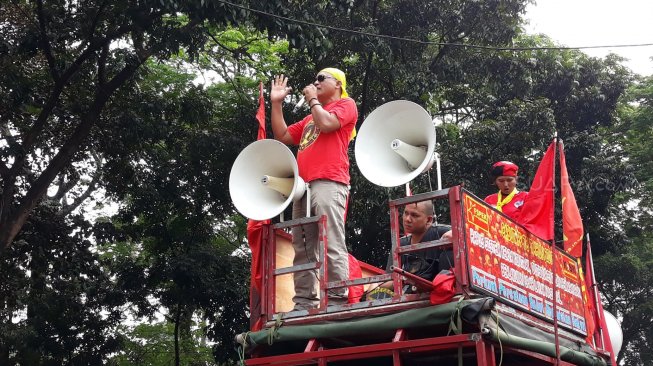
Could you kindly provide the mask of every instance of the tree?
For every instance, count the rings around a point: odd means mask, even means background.
[[[349,92],[360,103],[359,127],[369,112],[390,99],[414,100],[447,122],[438,128],[438,149],[443,159],[445,187],[463,182],[478,195],[488,194],[487,167],[497,159],[511,159],[520,165],[525,188],[554,129],[565,141],[571,178],[587,177],[574,185],[597,254],[612,253],[627,235],[615,229],[615,202],[630,189],[626,183],[634,168],[623,157],[640,149],[641,164],[645,164],[646,140],[633,139],[629,149],[612,148],[617,102],[632,79],[617,58],[595,59],[576,51],[544,51],[514,52],[462,47],[453,43],[495,46],[552,46],[547,37],[522,35],[520,24],[526,1],[373,1],[261,2],[147,1],[139,2],[29,3],[16,0],[0,5],[4,37],[0,42],[0,64],[6,72],[0,75],[0,183],[0,239],[5,259],[15,255],[10,244],[29,220],[29,212],[40,212],[48,187],[56,209],[60,218],[71,213],[91,190],[101,186],[121,206],[117,215],[95,225],[93,235],[107,272],[116,277],[121,296],[106,303],[134,306],[137,316],[149,317],[155,310],[164,309],[176,363],[181,364],[198,317],[203,320],[217,360],[226,360],[232,335],[246,328],[246,289],[232,283],[246,283],[247,259],[241,256],[243,221],[235,217],[226,186],[230,168],[238,152],[255,137],[255,97],[258,81],[279,72],[289,74],[296,89],[310,81],[321,67],[336,66],[348,72]],[[352,158],[352,198],[347,226],[348,242],[357,258],[382,266],[389,250],[387,200],[402,193],[373,186],[361,176]],[[18,290],[34,284],[19,264],[5,267],[9,280],[3,320],[23,308]],[[210,89],[192,84],[194,67],[217,70],[218,80]],[[49,281],[47,256],[41,256],[32,277]],[[126,332],[122,338],[123,355],[133,355],[133,332]],[[413,184],[417,192],[431,190],[424,175]],[[333,27],[384,34],[387,38],[340,31]],[[85,228],[85,223],[67,217],[70,230]],[[30,334],[13,332],[16,344]],[[643,274],[647,264],[629,262]],[[75,297],[80,290],[73,288],[62,298]],[[28,320],[46,324],[31,311]],[[287,109],[287,121],[301,117]],[[41,243],[35,234],[29,242]],[[112,323],[97,326],[111,329]]]
[[[113,332],[122,318],[121,311],[124,296],[114,287],[98,255],[92,251],[90,242],[85,239],[90,227],[80,216],[66,219],[59,214],[60,207],[55,203],[39,205],[27,222],[13,246],[0,263],[0,272],[5,279],[0,286],[0,363],[4,365],[19,364],[43,365],[82,364],[101,364],[106,356],[118,350],[120,342]]]
[[[427,19],[417,18],[415,22],[401,22],[402,17],[385,18],[385,10],[400,14],[420,6],[404,9],[401,2],[384,2],[382,7],[355,7],[349,20],[361,28],[375,30],[379,22],[393,35],[420,34],[420,41],[430,40],[449,43],[427,45],[421,43],[360,36],[350,37],[361,41],[345,42],[343,49],[334,48],[327,58],[312,62],[319,65],[341,62],[348,68],[350,93],[361,104],[359,125],[368,111],[391,99],[408,99],[422,104],[433,114],[447,121],[438,131],[438,152],[442,155],[444,183],[448,186],[464,182],[467,188],[481,196],[490,193],[487,169],[496,160],[512,159],[521,167],[523,190],[527,188],[542,153],[556,130],[566,144],[570,174],[577,179],[575,187],[583,213],[594,237],[595,248],[599,254],[613,243],[614,235],[609,228],[609,202],[624,187],[629,175],[628,167],[612,156],[607,147],[604,134],[616,122],[615,113],[617,102],[632,78],[614,55],[601,61],[574,50],[505,51],[476,49],[448,44],[458,42],[507,47],[555,47],[547,37],[523,35],[519,27],[520,3],[455,4],[433,8],[436,13]],[[381,264],[389,247],[387,231],[387,198],[401,196],[401,190],[385,190],[371,185],[361,177],[352,163],[352,202],[348,223],[348,241],[357,258]],[[504,6],[501,19],[484,19],[495,6]],[[414,183],[417,193],[430,189],[425,176]],[[339,34],[334,34],[334,45],[341,43]]]
[[[0,12],[4,37],[0,44],[1,55],[0,62],[4,71],[0,81],[2,88],[0,109],[1,113],[0,177],[2,189],[0,199],[0,248],[6,249],[17,235],[30,213],[58,176],[64,193],[75,186],[75,181],[66,181],[64,175],[74,173],[73,164],[90,160],[97,137],[117,141],[120,131],[105,123],[107,105],[126,84],[132,82],[135,74],[149,58],[164,60],[183,51],[192,58],[196,57],[208,38],[210,29],[224,29],[227,24],[243,24],[258,30],[268,30],[270,37],[281,33],[294,44],[307,45],[319,34],[317,30],[302,32],[239,7],[221,2],[159,0],[131,1],[42,2],[23,2],[15,0],[1,3]],[[295,8],[291,3],[274,1],[260,4],[263,11],[278,11],[283,13]]]
[[[630,164],[634,175],[624,191],[611,202],[613,217],[617,224],[615,228],[623,238],[620,242],[596,260],[597,276],[599,288],[604,296],[605,308],[621,319],[624,336],[624,344],[618,360],[633,365],[647,365],[653,361],[653,356],[650,351],[653,343],[653,318],[652,314],[653,298],[651,273],[653,269],[653,239],[650,234],[653,227],[652,205],[653,171],[650,159],[653,148],[651,141],[651,127],[653,123],[653,77],[647,77],[634,84],[624,96],[619,111],[619,123],[610,136],[610,141],[615,147],[612,151]]]
[[[302,57],[293,62],[292,74],[302,79],[308,79],[323,66],[338,65],[347,71],[349,90],[359,106],[359,128],[368,113],[385,102],[397,99],[407,99],[425,106],[434,106],[432,113],[446,100],[457,103],[462,99],[460,92],[463,84],[468,83],[471,75],[481,75],[483,71],[477,69],[477,65],[466,61],[478,51],[454,45],[459,43],[497,46],[510,44],[517,33],[520,14],[524,12],[527,3],[517,0],[513,1],[466,2],[428,1],[378,1],[356,2],[347,17],[318,16],[317,21],[337,27],[384,35],[388,37],[378,37],[329,30],[327,40],[334,46],[327,55],[310,57],[307,63]],[[352,197],[347,223],[348,243],[356,257],[381,266],[387,257],[389,247],[387,199],[400,195],[399,190],[386,190],[372,185],[362,177],[352,158]],[[469,85],[470,90],[481,83]],[[400,38],[414,39],[418,41],[407,41]],[[456,103],[456,109],[465,107]],[[438,101],[431,96],[442,97]]]
[[[108,364],[114,366],[128,366],[133,365],[152,366],[169,365],[175,356],[171,349],[174,349],[173,335],[174,331],[170,323],[156,323],[152,324],[141,324],[125,331],[126,345],[120,355],[111,358]],[[197,347],[198,344],[202,344],[203,330],[194,330],[191,337],[187,340],[187,348],[193,350],[182,354],[180,363],[184,365],[193,365],[200,366],[215,365],[210,347],[205,344],[201,347]]]

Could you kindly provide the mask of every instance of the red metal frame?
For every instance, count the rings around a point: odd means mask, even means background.
[[[313,270],[317,268],[320,280],[320,309],[326,309],[327,305],[327,289],[326,285],[327,277],[326,271],[327,259],[325,255],[327,249],[326,226],[326,216],[295,219],[273,225],[265,225],[264,238],[268,238],[263,243],[263,298],[262,315],[267,323],[272,322],[275,312],[276,276],[308,270]],[[303,225],[311,225],[313,224],[318,225],[318,261],[301,265],[276,269],[276,231]]]
[[[480,333],[469,333],[457,335],[412,339],[407,339],[404,329],[399,329],[392,340],[388,342],[367,345],[328,349],[321,346],[318,340],[312,339],[308,341],[304,352],[245,360],[248,366],[263,365],[303,365],[312,364],[325,365],[330,362],[350,360],[361,360],[379,357],[387,357],[392,360],[394,366],[401,366],[404,362],[402,356],[413,356],[421,354],[446,354],[453,355],[461,349],[465,352],[463,356],[466,360],[474,359],[477,366],[496,366],[500,354],[520,356],[520,361],[509,363],[504,360],[504,365],[526,364],[531,366],[548,365],[575,366],[571,363],[556,360],[556,358],[529,351],[494,344],[485,340]]]
[[[303,324],[321,320],[334,320],[351,317],[352,312],[359,316],[364,316],[398,311],[404,309],[428,306],[428,294],[413,294],[407,295],[402,293],[403,280],[401,275],[381,274],[365,278],[343,281],[328,282],[326,270],[326,255],[328,245],[326,237],[326,217],[311,217],[292,220],[269,226],[267,240],[263,243],[264,253],[264,284],[262,314],[266,322],[266,326],[274,325],[275,279],[278,275],[308,270],[318,269],[320,277],[320,306],[316,309],[288,313],[284,314],[285,324]],[[277,269],[275,260],[276,246],[275,231],[308,224],[317,224],[319,253],[317,262]],[[399,226],[399,210],[405,205],[430,199],[449,199],[452,213],[452,224],[461,218],[460,190],[458,186],[453,188],[440,190],[390,201],[391,228],[394,264],[397,268],[401,268],[401,254],[438,247],[454,247],[454,252],[464,253],[464,250],[456,249],[456,240],[451,241],[441,240],[424,243],[414,246],[402,248],[398,246],[400,233]],[[364,301],[358,304],[350,304],[334,306],[327,309],[328,299],[327,292],[331,289],[363,284],[384,282],[392,279],[395,289],[395,295],[391,300],[369,301]],[[464,265],[464,256],[454,257],[456,267]],[[461,234],[457,233],[461,225],[452,226],[453,237],[458,238]],[[464,283],[460,281],[457,285],[457,292],[462,293]],[[312,316],[307,319],[306,315]]]
[[[318,269],[320,277],[320,306],[316,309],[284,314],[283,320],[285,325],[297,325],[394,312],[420,307],[429,306],[428,293],[402,294],[403,277],[398,274],[382,274],[354,280],[328,282],[326,256],[328,245],[326,235],[326,216],[297,219],[264,227],[263,262],[264,269],[262,314],[268,327],[274,325],[275,305],[275,277],[282,274]],[[469,284],[462,202],[462,188],[457,186],[389,201],[393,265],[401,269],[401,254],[438,247],[452,247],[454,258],[454,272],[456,279],[456,293],[461,294],[466,298],[473,294]],[[332,349],[325,349],[317,338],[309,340],[303,352],[249,359],[246,365],[297,365],[312,364],[325,365],[329,362],[377,357],[391,357],[394,366],[402,365],[402,355],[433,352],[460,352],[461,346],[466,352],[466,359],[472,353],[477,365],[496,366],[497,352],[519,356],[528,359],[527,365],[572,365],[557,358],[515,348],[503,347],[483,339],[480,333],[469,333],[457,335],[409,339],[406,330],[398,329],[393,339],[385,342]],[[452,241],[439,240],[408,247],[399,247],[399,210],[407,204],[434,199],[448,199],[451,217]],[[276,269],[275,255],[276,251],[275,231],[308,224],[318,224],[318,240],[319,254],[316,262],[298,266]],[[328,290],[362,284],[384,282],[391,279],[394,285],[396,295],[391,299],[369,301],[332,307],[328,307]],[[543,330],[555,330],[553,325],[504,305],[497,308],[505,316],[512,316]],[[560,336],[567,339],[575,339],[573,335],[561,332]]]

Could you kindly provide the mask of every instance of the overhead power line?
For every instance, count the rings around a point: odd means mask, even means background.
[[[396,40],[428,45],[447,46],[474,49],[497,51],[524,51],[547,50],[575,50],[588,49],[611,48],[618,48],[641,47],[653,46],[653,43],[626,44],[606,45],[584,46],[573,46],[529,47],[501,47],[480,45],[470,44],[427,41],[417,39],[380,34],[354,30],[300,20],[255,9],[223,0],[216,0],[220,3],[274,18],[280,19],[295,23],[342,32],[378,38]]]

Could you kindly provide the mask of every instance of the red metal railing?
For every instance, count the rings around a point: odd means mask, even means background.
[[[294,325],[394,312],[430,305],[427,294],[402,294],[403,280],[399,274],[384,274],[353,280],[328,282],[326,256],[328,245],[326,237],[326,217],[308,217],[266,226],[264,230],[263,257],[264,270],[262,315],[266,321],[266,326],[273,326],[275,316],[276,276],[303,271],[318,271],[320,303],[318,308],[305,311],[292,312],[282,315],[285,325]],[[456,293],[468,298],[473,295],[470,285],[462,202],[463,192],[459,186],[389,201],[393,265],[400,269],[402,254],[434,248],[452,248],[454,264],[453,270],[456,278]],[[496,353],[519,356],[529,360],[527,365],[573,365],[558,358],[516,348],[504,347],[499,351],[497,345],[484,339],[480,332],[427,338],[406,339],[404,329],[398,329],[393,338],[379,343],[331,349],[325,349],[317,338],[309,340],[304,352],[258,358],[246,360],[248,365],[270,365],[274,364],[293,365],[315,364],[325,365],[329,362],[377,357],[392,357],[394,366],[401,366],[403,357],[417,353],[439,352],[466,351],[465,358],[469,361],[473,359],[476,365],[496,366]],[[452,240],[437,240],[404,247],[399,246],[400,234],[399,212],[405,205],[427,200],[445,200],[449,202]],[[300,225],[318,225],[318,257],[316,262],[276,269],[276,248],[275,231],[288,229]],[[393,298],[329,307],[327,294],[330,289],[384,282],[393,280],[395,294]],[[526,313],[517,311],[499,303],[496,309],[499,313],[518,319],[528,326],[550,331],[553,325]],[[573,335],[563,332],[565,338],[574,339]]]
[[[403,280],[401,275],[388,273],[359,279],[329,282],[326,267],[328,244],[326,236],[326,217],[307,217],[267,226],[264,231],[263,256],[263,303],[261,308],[263,316],[268,326],[273,323],[276,312],[275,305],[277,276],[304,271],[318,270],[319,283],[320,305],[315,309],[289,312],[282,315],[286,324],[305,323],[327,319],[336,319],[346,316],[366,315],[398,311],[404,309],[429,305],[427,293],[409,294],[402,294]],[[435,248],[451,248],[460,255],[454,255],[454,270],[457,277],[465,273],[463,251],[456,246],[462,236],[461,224],[460,188],[454,188],[440,190],[390,201],[391,235],[393,255],[393,265],[401,269],[401,255],[407,253]],[[399,210],[407,204],[435,199],[440,200],[449,199],[450,205],[453,241],[441,240],[422,243],[408,247],[399,247]],[[286,230],[302,225],[318,225],[318,257],[316,262],[276,269],[276,230]],[[395,294],[393,298],[367,301],[357,303],[329,307],[327,294],[329,290],[345,287],[387,282],[393,280]],[[465,281],[457,281],[457,292],[461,292]]]

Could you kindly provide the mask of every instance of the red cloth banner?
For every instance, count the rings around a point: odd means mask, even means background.
[[[270,220],[258,221],[249,219],[247,226],[247,237],[252,256],[251,265],[250,296],[250,329],[253,331],[260,330],[263,324],[263,320],[260,316],[261,307],[262,281],[262,274],[263,270],[261,260],[261,256],[262,250],[261,246],[262,240],[262,226],[270,223]],[[263,83],[261,82],[259,86],[259,108],[256,115],[259,126],[257,136],[257,140],[266,139],[265,116],[265,106],[263,90]]]
[[[433,289],[430,294],[430,303],[433,305],[443,304],[451,301],[455,295],[455,276],[452,271],[443,271],[437,274],[433,280]]]
[[[251,275],[250,284],[250,330],[255,331],[262,329],[264,319],[260,317],[261,312],[262,292],[262,278],[263,270],[261,261],[263,225],[269,224],[269,220],[262,221],[252,220],[248,220],[247,229],[247,237],[250,248],[252,254],[251,267],[250,271]]]
[[[563,144],[560,142],[560,159],[561,181],[562,212],[564,249],[574,257],[580,257],[582,253],[583,225],[582,220],[573,191],[569,183]]]
[[[554,208],[553,204],[554,192],[553,186],[555,153],[555,140],[548,147],[541,161],[530,188],[529,193],[525,200],[521,210],[520,223],[532,233],[545,240],[553,240],[554,236],[553,228],[554,218]]]
[[[588,239],[587,245],[586,260],[586,268],[587,272],[586,281],[586,285],[589,296],[590,294],[591,309],[594,310],[593,319],[595,322],[595,329],[601,328],[603,338],[600,340],[604,349],[610,353],[612,366],[617,366],[615,355],[612,348],[612,344],[605,319],[601,298],[598,290],[595,291],[597,285],[594,283],[593,262],[590,243]]]
[[[260,82],[259,89],[259,108],[256,115],[256,118],[259,123],[259,126],[257,136],[257,140],[266,139],[265,111],[265,105],[263,89],[263,84],[264,83]]]
[[[349,279],[352,280],[362,278],[362,270],[357,259],[352,255],[348,253]],[[358,303],[364,293],[364,285],[357,285],[355,286],[350,286],[348,293],[348,303]]]
[[[594,297],[592,293],[592,289],[589,287],[591,283],[588,278],[584,276],[581,265],[580,258],[577,258],[581,279],[582,284],[581,290],[583,297],[583,301],[585,305],[585,315],[587,331],[587,335],[586,339],[587,343],[596,349],[594,339],[596,328],[596,322],[595,318],[596,310],[594,304],[595,304]]]

